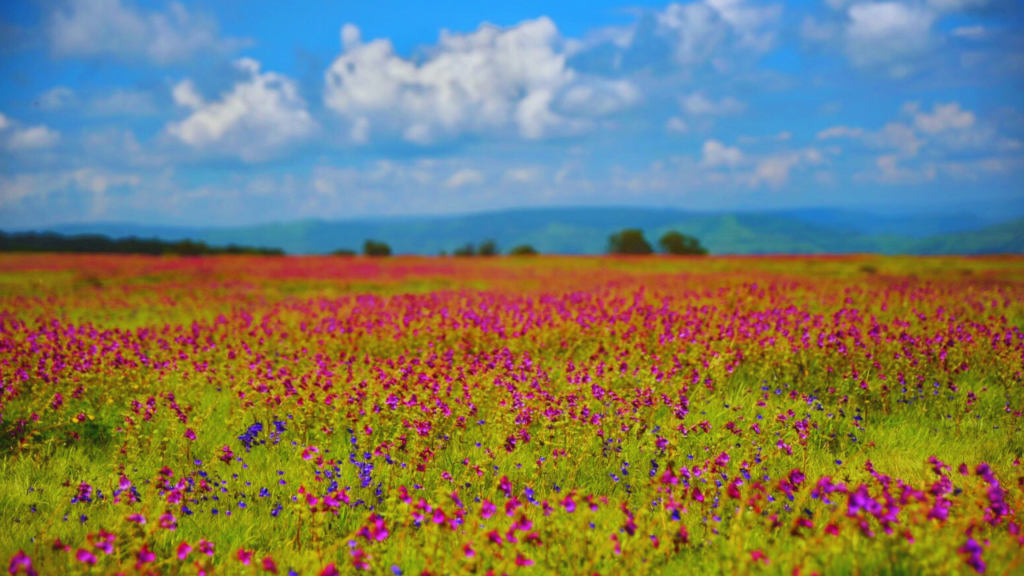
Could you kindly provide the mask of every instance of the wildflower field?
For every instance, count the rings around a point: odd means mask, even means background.
[[[0,557],[10,574],[679,574],[1019,574],[1024,572],[1024,375],[1024,258],[487,258],[171,257],[5,255],[0,263]]]

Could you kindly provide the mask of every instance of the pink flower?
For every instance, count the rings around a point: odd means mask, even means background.
[[[507,476],[503,476],[500,480],[499,485],[499,489],[505,494],[506,498],[511,498],[512,494],[512,489],[511,484]]]
[[[268,556],[262,559],[262,566],[264,571],[269,572],[276,574],[278,573],[278,569],[275,562],[272,558]]]
[[[236,554],[237,559],[243,564],[248,565],[250,564],[253,553],[249,551],[243,549],[239,549]]]
[[[514,563],[518,566],[531,566],[535,564],[534,561],[525,557],[521,554],[518,554]]]
[[[96,564],[97,560],[96,556],[88,550],[79,548],[76,553],[75,556],[78,561],[87,564],[92,565]]]
[[[182,542],[177,549],[177,555],[178,559],[183,561],[186,559],[193,549],[188,543]]]
[[[154,562],[156,558],[155,554],[149,550],[147,544],[143,544],[142,548],[141,548],[137,554],[137,562],[136,567],[137,569],[146,564]]]
[[[356,534],[370,540],[383,541],[388,537],[389,533],[383,518],[374,513],[371,513],[368,526],[363,526]]]
[[[199,549],[199,552],[205,554],[209,556],[214,556],[214,544],[204,540],[200,540],[198,545]]]
[[[363,551],[357,548],[352,551],[353,560],[352,562],[354,567],[360,570],[370,570],[371,567],[367,561],[371,558],[369,555]]]
[[[140,514],[136,513],[129,515],[126,519],[127,521],[135,523],[142,525],[146,524],[146,520],[144,516]]]
[[[495,513],[496,509],[495,505],[488,500],[484,499],[481,505],[481,518],[488,519]]]
[[[336,568],[334,562],[326,566],[321,572],[319,576],[339,576],[339,572]]]
[[[33,568],[31,558],[22,551],[18,551],[11,559],[9,565],[8,572],[11,576],[17,574],[22,571],[29,576],[37,576],[37,571]]]
[[[761,561],[765,564],[769,564],[770,562],[766,555],[760,550],[752,550],[751,553],[751,557],[753,562]]]
[[[475,551],[472,547],[471,543],[467,543],[462,547],[465,557],[472,557],[476,555]]]
[[[187,428],[184,434],[185,438],[189,440],[196,440],[196,436],[194,432],[191,428]]]
[[[169,530],[176,530],[177,526],[175,517],[168,512],[162,515],[159,522],[160,527]]]

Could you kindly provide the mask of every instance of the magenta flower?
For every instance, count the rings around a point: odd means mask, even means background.
[[[247,551],[243,549],[239,549],[236,554],[236,558],[244,565],[249,565],[253,554],[251,551]]]
[[[182,542],[178,547],[176,552],[178,559],[183,561],[186,559],[193,549],[187,542]]]
[[[91,552],[85,549],[80,548],[76,552],[75,556],[78,561],[87,564],[92,565],[96,564],[97,560],[96,556]]]
[[[484,499],[481,505],[481,516],[483,519],[487,519],[491,517],[496,511],[495,505],[488,500]]]
[[[276,574],[278,573],[278,569],[276,564],[271,557],[267,556],[262,559],[262,567],[264,571]]]
[[[531,566],[535,564],[534,561],[525,557],[521,554],[518,554],[514,563],[518,566]]]
[[[475,557],[476,553],[471,544],[472,543],[467,543],[462,548],[463,552],[466,557]]]
[[[135,523],[142,525],[146,524],[146,519],[143,515],[136,513],[127,516],[126,520],[130,522]]]
[[[507,476],[502,476],[499,482],[499,489],[504,493],[506,498],[512,498],[512,489],[511,484]]]
[[[339,576],[339,572],[336,567],[334,563],[330,563],[320,572],[319,576]]]
[[[137,554],[137,558],[136,569],[140,568],[144,565],[150,563],[155,562],[156,556],[153,552],[148,549],[148,545],[144,543],[142,547]]]
[[[11,559],[9,565],[8,572],[11,576],[22,572],[29,576],[37,576],[37,572],[33,567],[31,558],[22,551],[18,551]]]
[[[198,546],[199,552],[206,555],[210,556],[214,556],[214,544],[205,540],[200,540]]]
[[[176,518],[168,512],[163,514],[160,518],[159,522],[159,526],[164,529],[174,531],[177,527]]]

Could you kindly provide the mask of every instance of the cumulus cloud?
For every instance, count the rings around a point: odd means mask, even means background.
[[[930,30],[937,16],[931,10],[897,2],[853,4],[848,11],[849,22],[845,32],[846,52],[852,63],[860,67],[887,66],[894,75],[901,75],[906,72],[905,61],[926,51],[930,43]]]
[[[860,68],[880,70],[897,77],[907,75],[915,71],[942,42],[935,38],[934,29],[937,23],[950,16],[984,7],[991,0],[827,0],[828,5],[836,11],[836,16],[821,21],[806,16],[800,32],[806,40],[818,43],[835,45],[843,51],[851,63]],[[989,30],[982,25],[959,26],[950,33],[953,37],[978,40],[988,37]]]
[[[864,134],[864,130],[861,128],[853,128],[843,125],[829,128],[821,131],[817,134],[817,138],[823,140],[835,138],[859,138]]]
[[[708,140],[703,144],[702,153],[702,164],[708,167],[725,166],[735,166],[741,163],[744,157],[742,151],[736,147],[730,147],[717,140]]]
[[[774,27],[781,15],[782,7],[777,5],[759,7],[740,0],[708,0],[703,2],[679,3],[669,4],[662,13],[657,13],[658,31],[673,40],[675,57],[678,62],[690,65],[708,61],[731,37],[738,46],[762,53],[772,47],[775,39]]]
[[[325,73],[324,106],[351,123],[353,141],[365,141],[370,132],[398,132],[407,141],[425,145],[463,134],[477,134],[513,130],[526,140],[578,133],[594,127],[589,117],[607,115],[632,106],[641,99],[638,91],[630,82],[587,77],[567,67],[560,34],[551,19],[539,18],[505,29],[486,24],[468,35],[443,31],[438,42],[420,62],[398,56],[388,38],[364,42],[357,27],[346,23],[341,32],[343,51]]]
[[[680,107],[688,114],[692,116],[725,116],[739,114],[745,110],[745,104],[738,100],[732,97],[726,97],[717,101],[707,97],[703,92],[696,92],[680,98]]]
[[[7,139],[6,145],[9,150],[14,151],[22,151],[46,149],[54,146],[60,140],[60,133],[45,126],[40,125],[16,130],[11,133]]]
[[[931,115],[920,110],[918,103],[910,103],[904,107],[904,111],[912,115],[915,127],[922,132],[928,134],[934,134],[951,130],[963,130],[973,127],[976,119],[973,112],[962,109],[957,102],[943,104],[934,104]]]
[[[523,168],[515,168],[507,170],[504,175],[504,181],[522,184],[533,183],[539,181],[542,177],[542,169],[535,167],[527,167]]]
[[[684,134],[689,133],[689,126],[687,122],[681,118],[673,116],[666,123],[665,128],[669,133]]]
[[[802,165],[818,165],[824,161],[824,156],[819,150],[812,148],[768,156],[759,161],[750,182],[751,186],[755,187],[765,184],[773,188],[779,188],[788,182],[791,171],[795,168]]]
[[[485,180],[484,175],[478,170],[467,168],[458,170],[454,173],[445,181],[444,185],[448,188],[455,189],[483,184]]]
[[[58,86],[40,95],[37,101],[39,108],[50,111],[65,108],[77,101],[74,91],[66,87]]]
[[[587,116],[605,116],[631,107],[640,101],[641,97],[639,90],[629,82],[624,80],[612,81],[592,79],[588,81],[581,81],[565,90],[560,100],[560,108],[566,113]]]
[[[915,155],[923,143],[911,127],[899,122],[890,122],[878,131],[870,131],[857,127],[852,128],[844,125],[832,127],[821,131],[817,134],[817,138],[821,140],[844,138],[859,140],[872,147],[879,148],[894,148],[909,156]]]
[[[142,116],[155,114],[158,110],[151,93],[127,90],[117,90],[107,95],[96,98],[90,104],[90,110],[93,114],[101,116]]]
[[[299,94],[295,81],[280,74],[260,71],[260,64],[253,59],[241,59],[235,62],[236,68],[249,77],[234,85],[232,90],[222,95],[218,101],[206,102],[192,82],[187,79],[177,84],[171,92],[175,103],[192,111],[186,119],[167,125],[168,133],[187,145],[198,149],[217,150],[240,157],[245,162],[255,162],[272,157],[283,148],[306,139],[316,131],[317,125],[307,110],[306,103]]]
[[[55,173],[32,173],[12,175],[0,175],[0,207],[13,205],[31,197],[44,197],[55,192],[67,190],[91,195],[95,198],[103,195],[110,189],[127,186],[138,186],[143,182],[139,175],[116,173],[93,167],[87,167]]]
[[[963,26],[955,28],[951,33],[954,37],[977,41],[983,40],[989,37],[990,34],[988,29],[981,25],[974,25],[972,26]]]
[[[48,18],[47,31],[52,52],[57,56],[68,57],[110,56],[125,60],[147,59],[162,66],[190,59],[198,54],[225,53],[249,44],[246,40],[220,38],[215,20],[204,15],[191,13],[180,3],[172,1],[164,12],[144,11],[118,0],[68,0],[55,8]]]

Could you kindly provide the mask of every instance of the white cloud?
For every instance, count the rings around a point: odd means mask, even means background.
[[[450,176],[445,182],[445,186],[452,189],[462,188],[468,186],[476,186],[484,183],[485,179],[482,173],[476,169],[465,168],[457,171]]]
[[[722,142],[715,140],[709,140],[704,143],[702,150],[702,163],[706,166],[710,167],[723,166],[735,166],[743,161],[743,153],[739,148],[726,146]]]
[[[37,103],[40,108],[44,110],[56,110],[67,107],[76,101],[75,93],[71,89],[62,86],[58,86],[40,95]]]
[[[919,139],[912,128],[899,122],[889,122],[881,130],[874,132],[868,131],[858,127],[849,127],[844,125],[831,127],[821,131],[817,135],[817,139],[822,140],[841,138],[847,138],[861,141],[870,146],[877,148],[895,148],[910,156],[915,155],[924,142]]]
[[[726,97],[718,101],[708,98],[703,92],[695,92],[680,99],[680,105],[685,112],[692,116],[724,116],[733,115],[741,113],[745,110],[745,105],[740,101],[732,97]]]
[[[864,137],[866,143],[872,146],[883,148],[895,148],[907,155],[912,156],[916,154],[924,142],[918,138],[914,131],[908,126],[904,124],[896,122],[892,122],[885,125],[881,131],[873,133],[866,133]]]
[[[0,113],[0,131],[2,131],[9,127],[11,123],[10,119],[4,114]]]
[[[787,131],[783,131],[774,135],[762,136],[752,136],[742,135],[737,138],[738,143],[743,144],[756,144],[766,142],[784,142],[789,141],[792,137],[792,133]]]
[[[259,63],[250,59],[239,59],[234,65],[249,77],[235,84],[231,91],[222,95],[220,101],[206,102],[188,79],[174,86],[172,94],[176,103],[193,111],[184,121],[168,124],[167,132],[182,142],[197,149],[212,149],[236,155],[246,162],[256,162],[273,156],[282,148],[306,139],[316,131],[317,125],[308,112],[294,81],[285,76],[270,72],[261,73]]]
[[[567,113],[588,116],[605,116],[631,107],[641,100],[640,92],[630,82],[622,80],[612,81],[591,80],[587,82],[581,82],[567,89],[563,94],[560,101],[560,108]]]
[[[988,38],[990,34],[988,29],[981,25],[975,25],[973,26],[963,26],[955,28],[952,32],[952,36],[969,40],[978,41]]]
[[[162,65],[183,61],[200,54],[223,53],[248,45],[247,41],[219,37],[217,24],[211,17],[190,13],[181,3],[171,2],[165,12],[145,12],[116,0],[68,0],[54,10],[49,19],[47,29],[52,51],[58,56],[73,57],[110,56],[127,60],[145,58]]]
[[[815,148],[808,149],[773,155],[759,161],[750,182],[751,186],[756,187],[764,183],[773,188],[780,188],[788,181],[792,170],[801,165],[820,165],[824,160],[823,154]]]
[[[507,170],[504,175],[504,180],[508,182],[527,184],[539,181],[542,177],[542,169],[535,167],[528,167],[526,168],[516,168]]]
[[[9,137],[7,141],[7,148],[13,151],[36,150],[49,148],[55,145],[60,138],[60,133],[45,126],[40,125],[33,127],[16,130]]]
[[[685,65],[701,64],[709,60],[734,36],[736,46],[758,52],[765,52],[775,44],[775,27],[783,11],[780,5],[774,5],[759,7],[751,6],[743,0],[707,0],[684,4],[678,3],[669,4],[662,12],[656,14],[657,30],[660,36],[672,39],[675,61]]]
[[[859,138],[864,134],[864,130],[861,128],[853,128],[843,125],[829,128],[821,131],[817,134],[817,138],[822,140],[836,138]]]
[[[203,104],[203,98],[199,93],[191,79],[185,79],[175,85],[172,89],[172,97],[175,103],[180,106],[190,108],[200,108]]]
[[[931,114],[920,111],[916,103],[909,104],[904,107],[904,111],[912,115],[915,127],[922,132],[928,134],[934,134],[951,130],[963,130],[973,127],[976,119],[973,112],[961,109],[957,102],[945,104],[934,104]]]
[[[685,120],[679,117],[674,116],[667,121],[665,127],[667,132],[679,134],[685,134],[689,132],[689,127]]]
[[[58,191],[67,190],[90,193],[95,201],[113,187],[136,186],[142,184],[142,178],[134,174],[121,174],[90,167],[56,173],[30,173],[11,175],[0,175],[0,207],[14,205],[28,198],[39,197],[43,198]]]
[[[959,12],[983,7],[989,4],[991,0],[926,0],[927,5],[931,8],[939,12],[947,12],[945,13]]]
[[[104,96],[94,99],[90,105],[90,110],[93,114],[103,116],[141,116],[155,114],[158,110],[151,94],[146,92],[119,90]]]
[[[849,22],[845,31],[846,54],[854,64],[861,67],[884,66],[894,75],[902,75],[907,72],[906,61],[927,51],[930,44],[930,29],[936,18],[935,14],[927,9],[897,2],[857,3],[848,9]]]
[[[914,184],[934,180],[937,172],[933,166],[926,166],[917,170],[905,168],[899,165],[899,157],[895,155],[884,155],[877,158],[875,163],[877,172],[873,173],[861,174],[861,178],[873,180],[888,184]]]
[[[479,134],[514,129],[522,138],[535,139],[582,132],[593,127],[591,120],[572,116],[602,116],[633,106],[640,98],[637,88],[625,81],[610,81],[584,77],[568,67],[560,36],[554,24],[545,17],[504,29],[485,24],[473,33],[461,34],[442,31],[438,44],[426,52],[427,56],[419,62],[397,56],[389,39],[362,42],[358,28],[348,23],[341,29],[343,52],[326,71],[323,97],[326,107],[353,124],[366,127],[358,132],[368,134],[370,127],[401,133],[405,140],[423,145],[467,133]]]

